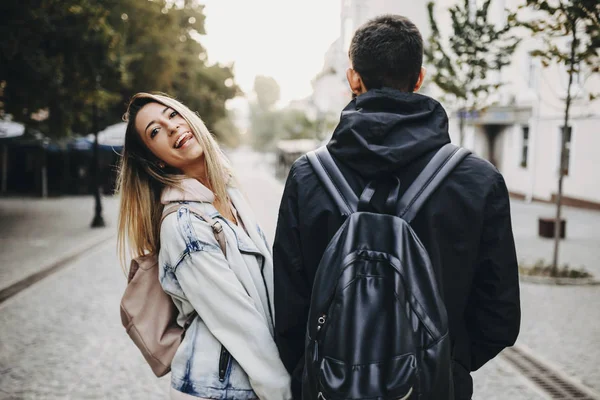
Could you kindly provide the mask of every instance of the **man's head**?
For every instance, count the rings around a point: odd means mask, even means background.
[[[353,94],[361,94],[370,89],[376,89],[387,87],[406,92],[417,91],[423,82],[425,71],[422,67],[423,53],[423,41],[420,33],[416,26],[407,18],[396,15],[383,15],[373,19],[358,28],[351,42],[349,52],[351,67],[347,72],[347,77]]]

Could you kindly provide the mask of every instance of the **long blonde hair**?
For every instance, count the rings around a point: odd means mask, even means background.
[[[120,210],[118,222],[118,252],[122,267],[126,271],[127,246],[132,258],[149,253],[158,253],[160,246],[160,221],[162,216],[163,206],[160,201],[161,193],[166,186],[179,186],[184,176],[178,171],[174,171],[167,168],[162,169],[157,165],[159,161],[145,145],[135,127],[135,119],[141,108],[150,103],[158,103],[171,108],[180,114],[188,124],[203,150],[208,181],[210,188],[218,199],[227,200],[227,183],[233,180],[233,172],[227,159],[199,116],[177,100],[163,94],[137,93],[130,101],[124,119],[127,123],[124,146],[119,168],[117,191],[120,195]]]

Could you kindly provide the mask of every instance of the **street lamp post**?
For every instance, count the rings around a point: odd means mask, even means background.
[[[95,200],[95,214],[91,226],[93,228],[104,227],[105,223],[102,214],[102,209],[99,179],[99,161],[98,124],[97,105],[94,101],[92,113],[94,137],[92,169],[93,181],[93,188]]]

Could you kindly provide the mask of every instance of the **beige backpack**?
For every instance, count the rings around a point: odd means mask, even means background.
[[[149,254],[133,259],[131,262],[128,279],[128,283],[120,304],[120,311],[122,323],[131,339],[139,349],[157,377],[165,376],[170,370],[170,366],[176,351],[183,338],[188,327],[196,316],[195,311],[188,319],[184,327],[179,326],[176,321],[178,312],[170,296],[164,292],[159,281],[158,260],[158,254]],[[211,225],[214,234],[224,255],[226,254],[226,241],[221,223],[212,219],[190,205],[185,204],[191,211]],[[182,204],[173,204],[165,207],[161,221],[168,215],[178,210]]]

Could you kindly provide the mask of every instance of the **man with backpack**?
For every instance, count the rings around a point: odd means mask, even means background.
[[[342,112],[340,120],[327,146],[298,159],[290,170],[281,203],[274,247],[276,341],[282,360],[293,377],[292,387],[295,399],[366,398],[393,399],[470,399],[473,391],[471,373],[516,341],[520,324],[518,270],[511,224],[508,192],[502,175],[488,162],[450,144],[448,118],[439,102],[416,93],[424,80],[422,37],[413,23],[401,16],[387,15],[372,19],[356,31],[349,49],[351,67],[346,73],[354,98]]]

